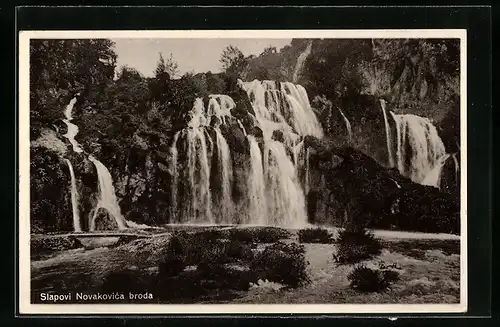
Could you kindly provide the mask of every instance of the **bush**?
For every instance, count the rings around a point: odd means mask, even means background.
[[[258,228],[254,230],[253,231],[254,237],[254,241],[260,243],[273,243],[278,241],[281,239],[285,239],[290,237],[292,235],[287,230],[279,228],[273,227],[266,227],[262,228]]]
[[[365,266],[357,266],[347,277],[350,282],[350,287],[358,291],[363,292],[379,292],[384,290],[399,279],[399,273],[391,270],[375,270],[368,268]]]
[[[163,261],[160,263],[157,287],[161,300],[174,300],[191,301],[196,298],[203,298],[215,296],[230,296],[234,290],[248,290],[250,281],[256,280],[255,273],[247,269],[253,258],[253,252],[249,244],[236,240],[229,240],[227,235],[213,231],[204,231],[199,233],[189,234],[185,232],[179,232],[174,234],[166,248]],[[195,266],[195,269],[185,269],[189,266]],[[238,269],[241,265],[243,269]]]
[[[245,243],[250,243],[254,242],[254,233],[253,233],[248,229],[238,228],[234,228],[236,229],[231,229],[229,232],[229,236],[230,240],[239,241]]]
[[[328,232],[328,230],[320,228],[307,228],[309,229],[304,229],[299,231],[298,235],[299,237],[299,241],[302,243],[319,243],[328,244],[332,242],[332,234]]]
[[[259,279],[271,281],[283,284],[292,287],[296,287],[309,281],[306,268],[309,263],[305,260],[305,251],[303,246],[296,243],[286,244],[282,242],[278,242],[266,247],[263,251],[257,254],[251,265],[251,270],[255,272]]]
[[[250,246],[246,243],[241,242],[237,240],[229,240],[221,238],[222,234],[218,234],[211,231],[203,231],[203,232],[192,234],[188,234],[184,232],[180,232],[173,235],[165,251],[164,259],[159,265],[160,274],[164,276],[172,276],[180,274],[187,266],[198,266],[198,270],[202,269],[214,270],[216,266],[221,266],[230,262],[250,262],[253,258],[253,252]]]
[[[336,241],[338,246],[336,256],[334,253],[334,260],[339,263],[343,264],[354,263],[370,259],[381,254],[382,245],[379,240],[375,238],[372,233],[365,229],[359,229],[357,230],[344,230],[340,232]]]
[[[238,228],[232,229],[228,231],[227,236],[230,240],[238,241],[244,243],[272,243],[276,242],[281,239],[289,238],[292,235],[287,230],[275,227],[260,227],[258,228]]]
[[[244,243],[235,239],[225,243],[225,254],[230,258],[235,260],[239,262],[251,262],[254,256],[252,249],[248,243]]]

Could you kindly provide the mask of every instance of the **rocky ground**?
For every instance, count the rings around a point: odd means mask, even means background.
[[[381,255],[361,263],[375,269],[381,265],[390,266],[399,273],[400,279],[383,292],[361,293],[350,288],[347,277],[355,265],[339,265],[334,262],[332,254],[336,252],[336,244],[304,243],[306,260],[310,263],[306,268],[311,282],[296,288],[287,288],[277,283],[262,281],[252,284],[248,291],[235,290],[226,292],[214,289],[213,294],[187,298],[182,296],[161,302],[178,303],[355,303],[460,303],[460,246],[459,237],[451,235],[396,232],[390,231],[375,231],[374,235],[381,240],[383,247]],[[91,242],[67,242],[58,250],[33,257],[31,264],[31,276],[32,302],[40,303],[40,293],[69,293],[82,292],[90,294],[103,291],[102,286],[104,281],[110,273],[124,271],[135,272],[137,277],[146,280],[153,280],[158,273],[159,263],[163,257],[163,252],[171,237],[171,231],[160,232],[157,230],[146,237],[138,238],[128,237],[109,237]],[[284,242],[297,242],[297,231],[292,231],[292,236]],[[154,287],[147,290],[154,294],[158,289]],[[264,247],[268,244],[257,244],[258,249]],[[160,302],[155,296],[150,302]],[[43,236],[33,236],[34,240]],[[66,239],[72,236],[61,236]],[[182,294],[182,289],[177,290]]]

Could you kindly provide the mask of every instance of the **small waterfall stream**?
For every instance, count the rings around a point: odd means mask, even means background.
[[[89,160],[93,162],[96,167],[99,185],[99,199],[97,204],[93,211],[93,215],[89,219],[89,227],[90,231],[95,231],[95,222],[99,209],[105,209],[112,215],[116,222],[119,229],[123,229],[127,228],[126,222],[121,213],[114,189],[111,175],[106,167],[99,161],[91,156],[88,156]],[[74,152],[82,154],[83,150],[74,137],[78,134],[78,126],[71,123],[72,119],[72,111],[77,101],[77,95],[71,99],[64,112],[65,117],[64,122],[67,126],[67,132],[64,136],[68,139],[72,146]],[[71,193],[73,220],[73,228],[75,232],[82,232],[78,203],[79,198],[75,174],[71,162],[66,157],[65,161],[69,168],[71,180]]]
[[[346,127],[349,139],[349,143],[353,144],[352,143],[353,139],[352,133],[352,130],[350,122],[343,112],[339,107],[338,109],[344,120]]]
[[[301,53],[297,59],[296,67],[295,68],[293,75],[293,82],[297,84],[299,76],[302,70],[305,63],[305,61],[310,54],[312,49],[312,41],[310,41],[307,45],[306,49]]]
[[[380,103],[383,114],[385,127],[386,137],[387,146],[388,158],[388,164],[390,168],[394,167],[394,160],[392,150],[392,139],[391,132],[388,120],[386,108],[386,102],[384,99],[380,99]]]
[[[75,232],[82,232],[81,228],[79,212],[78,207],[78,193],[76,185],[76,180],[72,164],[71,163],[68,159],[64,159],[67,164],[69,169],[71,180],[71,200],[72,204],[73,224],[73,228]]]
[[[63,121],[67,126],[67,132],[64,136],[69,140],[73,147],[73,151],[77,153],[79,153],[83,152],[83,150],[75,139],[75,137],[78,133],[78,131],[79,131],[77,126],[71,123],[72,117],[72,112],[73,108],[77,101],[77,100],[76,96],[70,100],[70,102],[67,106],[65,111],[65,115],[66,119],[63,119]]]
[[[114,187],[112,181],[111,175],[106,167],[99,161],[91,156],[89,156],[89,160],[93,162],[97,170],[98,177],[100,198],[99,199],[90,222],[90,231],[95,231],[96,225],[95,221],[98,214],[98,210],[102,208],[108,211],[110,215],[112,215],[118,225],[118,229],[126,229],[127,226],[121,212],[116,196]]]

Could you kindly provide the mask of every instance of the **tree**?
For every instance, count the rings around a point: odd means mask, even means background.
[[[30,41],[30,116],[32,137],[36,137],[38,130],[42,127],[62,117],[64,108],[73,96],[78,93],[83,96],[96,88],[102,88],[113,80],[117,57],[114,51],[114,43],[110,40],[102,39],[52,40],[35,39]]]
[[[141,81],[143,78],[139,72],[134,68],[129,67],[125,65],[121,66],[120,70],[117,75],[119,81],[132,80]]]
[[[277,54],[277,50],[275,46],[270,45],[269,46],[265,48],[261,55]]]
[[[159,54],[159,58],[156,69],[155,70],[155,77],[159,79],[163,78],[167,75],[169,80],[171,77],[175,77],[179,74],[178,67],[178,63],[173,59],[173,55],[171,53],[168,59],[166,61],[164,59],[161,52]]]
[[[159,58],[155,71],[155,76],[156,78],[160,78],[162,74],[163,74],[166,72],[166,68],[164,59],[161,52],[159,54]]]
[[[220,62],[222,65],[222,70],[229,74],[236,74],[240,77],[247,65],[247,61],[244,55],[241,50],[236,47],[232,45],[228,45],[223,51],[221,55]]]

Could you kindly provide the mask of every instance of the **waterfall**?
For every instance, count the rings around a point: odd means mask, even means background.
[[[210,171],[207,146],[206,135],[202,129],[201,125],[196,128],[189,128],[186,133],[187,137],[187,161],[188,177],[190,196],[190,206],[188,206],[185,215],[190,223],[196,223],[203,222],[214,223],[213,218],[211,204],[210,177]]]
[[[349,143],[353,144],[352,143],[352,130],[350,122],[346,116],[345,116],[343,112],[339,107],[338,109],[343,118],[346,125],[346,127],[349,139]]]
[[[267,203],[265,193],[265,187],[263,163],[261,151],[257,142],[253,135],[248,135],[247,139],[248,139],[250,147],[250,172],[248,180],[249,204],[248,223],[253,222],[259,225],[263,225],[266,223],[267,215]]]
[[[288,82],[260,81],[255,80],[251,82],[239,82],[252,100],[252,104],[258,124],[263,132],[266,139],[270,139],[274,130],[279,130],[283,132],[285,138],[291,140],[295,140],[298,136],[311,135],[319,138],[323,136],[323,132],[315,114],[310,105],[305,90],[301,87]]]
[[[455,176],[455,180],[456,180],[458,184],[458,182],[460,179],[459,167],[459,163],[457,157],[456,158],[456,153],[453,153],[452,156],[453,162],[454,160]]]
[[[298,78],[300,73],[303,68],[305,61],[310,54],[311,53],[312,45],[312,41],[310,41],[307,45],[306,49],[301,53],[297,59],[297,61],[295,69],[293,75],[293,81],[294,83],[298,82]]]
[[[311,149],[307,148],[305,156],[305,192],[306,196],[309,192],[310,170],[309,161],[310,152],[310,150]]]
[[[181,132],[177,132],[174,136],[174,140],[172,145],[170,149],[171,158],[170,167],[170,172],[172,177],[171,188],[171,213],[170,222],[176,221],[177,211],[177,198],[178,176],[177,166],[178,162],[178,156],[177,143]]]
[[[269,154],[269,160],[267,172],[267,188],[269,201],[267,223],[273,225],[282,225],[296,227],[300,227],[304,225],[306,221],[305,198],[299,183],[295,167],[287,154],[283,143],[275,141],[271,141],[268,148]]]
[[[444,145],[438,134],[436,129],[429,119],[410,114],[398,115],[391,112],[396,125],[397,139],[397,150],[396,155],[397,167],[401,174],[410,178],[415,182],[420,183],[424,182],[428,185],[439,187],[439,174],[435,177],[444,163],[443,159],[446,155]],[[434,168],[437,171],[433,172]]]
[[[390,168],[394,167],[394,161],[392,151],[392,140],[390,126],[388,120],[386,109],[386,102],[384,99],[380,99],[380,103],[383,114],[385,127],[388,158],[388,164]]]
[[[107,168],[100,162],[91,156],[89,156],[89,160],[93,162],[97,171],[99,186],[99,199],[96,207],[94,208],[92,217],[90,217],[90,222],[89,226],[90,231],[95,231],[95,220],[100,208],[107,210],[115,219],[119,229],[123,229],[127,228],[126,222],[121,213],[116,196],[112,181],[112,178]],[[71,99],[64,112],[65,117],[64,122],[67,126],[67,132],[64,136],[68,139],[72,146],[74,152],[82,154],[83,150],[74,137],[78,134],[78,126],[71,123],[72,119],[72,111],[77,101],[76,96]],[[71,193],[73,217],[73,227],[75,232],[81,232],[81,225],[78,208],[78,192],[76,184],[76,179],[71,161],[65,159],[70,171],[71,181]]]
[[[260,218],[259,222],[272,225],[298,226],[306,224],[306,216],[304,191],[308,193],[308,154],[301,140],[302,136],[309,135],[323,137],[323,131],[310,105],[307,93],[302,86],[286,82],[262,81],[255,80],[251,82],[238,81],[239,85],[246,91],[252,103],[257,124],[263,133],[264,152],[261,159],[259,149],[252,138],[249,139],[251,148],[251,174],[249,174],[249,195],[251,206],[259,205],[262,207],[264,203],[254,200],[262,197],[260,185],[264,183],[267,212],[259,211],[256,215],[261,215],[265,214],[265,218]],[[282,142],[275,141],[272,136],[278,130],[283,136]],[[254,175],[260,173],[259,160],[262,160],[263,178],[258,178]],[[299,180],[300,171],[305,176],[303,186]],[[288,152],[290,152],[293,160],[289,157]]]
[[[237,122],[239,126],[242,130],[246,138],[247,134],[246,130],[240,120],[238,118]]]
[[[71,123],[72,117],[72,112],[73,108],[77,101],[77,97],[73,97],[67,106],[65,111],[65,115],[66,119],[63,119],[63,121],[67,126],[67,132],[64,136],[69,140],[73,147],[73,151],[79,153],[83,152],[82,148],[80,146],[75,139],[75,137],[78,133],[78,131],[79,131],[77,126]]]
[[[71,99],[64,112],[65,118],[63,121],[67,127],[67,133],[63,135],[68,139],[72,146],[74,152],[79,153],[83,151],[82,149],[76,141],[75,138],[78,132],[78,127],[71,123],[72,117],[72,112],[73,108],[77,101],[76,96]],[[81,228],[79,212],[78,203],[78,190],[76,184],[76,178],[74,172],[73,167],[71,163],[68,159],[65,159],[69,169],[71,181],[71,198],[72,206],[73,224],[73,228],[75,232],[81,232]],[[58,131],[58,128],[55,129]]]
[[[262,81],[243,82],[239,80],[238,85],[246,91],[255,113],[250,113],[256,126],[262,130],[262,137],[257,140],[254,135],[247,133],[242,121],[232,116],[231,110],[236,106],[234,101],[227,95],[210,95],[206,108],[201,98],[196,99],[190,112],[187,127],[176,133],[170,150],[171,156],[169,169],[172,175],[172,222],[183,223],[242,223],[264,225],[301,226],[307,223],[304,188],[307,192],[307,172],[308,166],[307,151],[303,146],[304,135],[323,136],[323,131],[310,105],[307,93],[302,86],[286,82]],[[233,168],[233,158],[241,158],[242,153],[232,153],[236,150],[229,146],[226,132],[231,132],[234,128],[242,130],[248,146],[249,164]],[[234,182],[241,183],[241,179],[245,180],[244,187],[239,189],[237,197],[232,194]],[[232,142],[242,142],[237,139],[231,138]],[[306,176],[303,184],[300,176]]]
[[[78,193],[76,185],[76,180],[75,176],[71,162],[67,159],[64,160],[67,164],[70,172],[71,182],[71,198],[72,204],[73,224],[73,228],[75,232],[81,232],[80,217],[79,218],[78,203]]]
[[[441,175],[443,167],[450,156],[449,154],[445,154],[440,158],[439,158],[433,169],[429,172],[427,174],[421,182],[422,185],[434,186],[438,188],[440,188],[441,180]]]
[[[112,181],[111,175],[106,167],[99,161],[91,156],[89,156],[89,160],[93,162],[96,168],[98,177],[99,185],[99,199],[93,215],[90,222],[90,231],[95,231],[95,222],[98,212],[100,208],[107,210],[110,215],[114,218],[117,224],[119,229],[126,229],[127,226],[121,213],[120,207],[119,207]]]
[[[232,162],[230,156],[229,147],[225,139],[218,128],[215,128],[217,149],[218,167],[220,170],[221,184],[222,194],[221,199],[221,203],[219,203],[219,207],[221,211],[220,216],[224,219],[226,223],[230,223],[233,213],[233,204],[231,195],[232,179],[233,174],[232,169]]]

